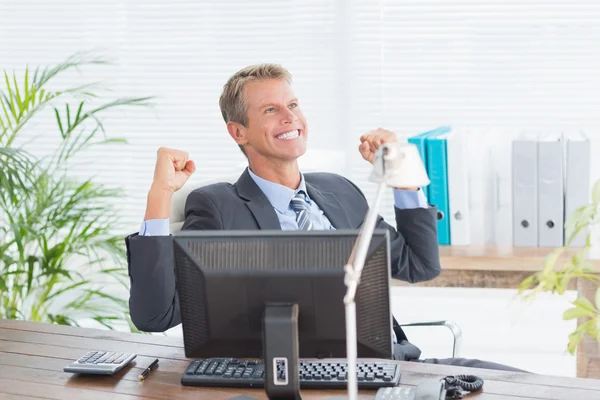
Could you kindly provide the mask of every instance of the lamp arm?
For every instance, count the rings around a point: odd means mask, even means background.
[[[385,175],[380,181],[375,200],[373,206],[369,208],[361,229],[359,233],[348,262],[345,266],[345,277],[344,281],[347,287],[347,291],[344,299],[346,319],[347,370],[348,372],[348,394],[349,400],[356,400],[358,395],[357,378],[357,329],[355,296],[368,251],[372,236],[377,222],[379,205],[382,199],[386,185]]]
[[[385,179],[382,179],[378,187],[376,197],[374,203],[369,209],[361,227],[352,251],[350,258],[345,267],[346,276],[345,283],[347,287],[346,298],[353,300],[355,296],[357,287],[360,282],[360,278],[374,230],[377,223],[379,206],[381,202],[386,185]]]

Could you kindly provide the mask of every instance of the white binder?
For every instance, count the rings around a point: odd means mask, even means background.
[[[508,247],[513,245],[512,190],[513,192],[511,168],[511,146],[515,133],[512,129],[498,127],[493,129],[490,133],[490,137],[492,144],[491,160],[493,165],[491,181],[492,185],[492,191],[491,212],[493,219],[493,245],[497,246]]]
[[[538,169],[537,154],[538,150],[537,133],[523,132],[519,137],[514,140],[512,144],[512,170],[513,192],[512,202],[513,206],[513,245],[518,247],[525,246],[535,247],[538,243],[538,199],[537,201]]]
[[[468,166],[468,159],[466,151],[466,142],[465,131],[462,127],[461,128],[453,129],[446,139],[447,149],[448,196],[449,200],[450,226],[450,242],[453,246],[470,245],[469,191]]]
[[[564,200],[563,177],[563,147],[560,133],[547,133],[540,135],[538,143],[538,246],[543,247],[561,247],[564,243]]]
[[[590,141],[586,135],[582,132],[569,132],[564,135],[565,147],[565,167],[566,171],[565,178],[565,218],[568,218],[578,208],[589,204],[590,198],[590,168],[591,146]],[[585,244],[585,240],[587,232],[583,232],[574,238],[570,245],[574,247],[583,247]]]
[[[486,208],[484,192],[485,188],[486,178],[484,174],[484,161],[487,149],[484,132],[481,130],[474,129],[465,133],[465,143],[468,156],[468,186],[470,190],[468,194],[469,214],[469,220],[470,245],[486,245],[485,227],[486,223]]]

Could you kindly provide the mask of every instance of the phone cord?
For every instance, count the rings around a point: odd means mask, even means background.
[[[459,375],[455,376],[448,376],[444,378],[446,385],[446,399],[463,399],[463,390],[470,392],[479,391],[483,386],[484,382],[482,378],[476,376],[470,375]]]

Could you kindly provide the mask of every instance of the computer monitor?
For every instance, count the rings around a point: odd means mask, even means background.
[[[297,304],[297,330],[298,356],[304,358],[346,358],[345,310],[343,300],[346,293],[344,264],[348,261],[359,230],[317,231],[183,231],[173,234],[176,274],[186,358],[226,357],[263,358],[263,318],[267,305]],[[375,230],[356,296],[358,357],[392,359],[392,317],[390,303],[390,265],[389,238],[387,230]]]

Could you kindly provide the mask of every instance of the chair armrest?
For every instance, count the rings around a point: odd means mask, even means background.
[[[402,327],[419,326],[445,326],[450,330],[453,335],[453,349],[452,353],[453,357],[457,357],[460,353],[460,349],[462,344],[462,332],[459,326],[455,322],[447,320],[441,321],[435,321],[398,324]]]

